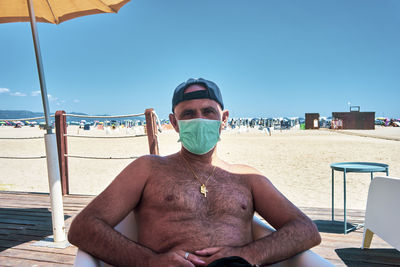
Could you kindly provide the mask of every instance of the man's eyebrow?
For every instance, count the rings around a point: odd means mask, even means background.
[[[181,110],[181,114],[195,113],[193,112],[195,112],[194,109],[187,108],[188,109],[184,109],[182,112]]]
[[[205,107],[200,110],[204,111],[211,110],[213,111],[217,111],[217,109],[211,106],[207,106],[209,107]]]

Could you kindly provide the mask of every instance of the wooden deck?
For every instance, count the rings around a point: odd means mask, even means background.
[[[77,247],[71,246],[63,249],[34,246],[33,244],[52,234],[51,225],[50,201],[48,194],[12,192],[0,192],[0,266],[72,266]],[[360,250],[363,229],[356,230],[344,236],[343,231],[343,220],[340,216],[340,211],[335,212],[338,216],[337,221],[342,221],[332,225],[330,218],[330,209],[318,208],[302,208],[302,210],[314,220],[318,226],[322,236],[322,245],[311,249],[337,266],[400,266],[400,253],[375,235],[371,245],[372,249],[366,250]],[[91,200],[93,196],[69,195],[64,198],[64,209],[67,231],[74,216]],[[365,212],[357,210],[348,210],[348,221],[354,223],[362,223]]]

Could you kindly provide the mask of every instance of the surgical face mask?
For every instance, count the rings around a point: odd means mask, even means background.
[[[201,155],[205,154],[213,149],[216,145],[219,140],[220,134],[220,129],[221,121],[217,120],[212,120],[197,118],[199,119],[182,120],[178,120],[179,130],[180,141],[186,150],[194,154]]]

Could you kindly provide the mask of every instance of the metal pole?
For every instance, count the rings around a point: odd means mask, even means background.
[[[346,169],[344,169],[344,175],[343,173],[344,181],[343,180],[344,188],[344,234],[347,234],[347,221],[346,214],[347,216],[346,211]]]
[[[51,206],[53,233],[53,242],[62,242],[66,240],[64,218],[63,207],[63,203],[61,183],[57,147],[56,134],[45,134],[45,141],[47,161],[47,165],[49,184]]]
[[[334,222],[334,170],[332,167],[332,222]]]
[[[52,128],[50,123],[49,108],[47,92],[45,80],[43,67],[41,53],[38,36],[36,26],[36,21],[32,0],[27,0],[28,7],[30,16],[30,21],[33,39],[36,59],[38,71],[41,90],[41,94],[44,111],[45,120],[47,133],[50,134],[52,133]]]
[[[63,209],[63,202],[61,188],[59,164],[58,159],[56,137],[52,130],[50,122],[48,99],[45,81],[42,61],[36,26],[36,20],[32,0],[27,0],[30,17],[31,29],[34,43],[35,53],[41,89],[41,93],[45,117],[47,134],[45,134],[45,138],[46,154],[48,175],[51,205],[52,215],[53,237],[53,242],[61,242],[66,241]]]

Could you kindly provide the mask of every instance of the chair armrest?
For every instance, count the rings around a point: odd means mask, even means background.
[[[334,267],[334,265],[317,254],[311,251],[312,250],[307,250],[292,257],[288,259],[274,264],[269,266],[276,267],[290,267],[294,266],[299,267]]]
[[[78,249],[73,266],[76,267],[100,267],[100,261],[89,254],[79,249]]]

